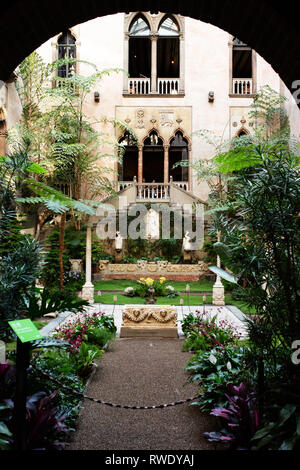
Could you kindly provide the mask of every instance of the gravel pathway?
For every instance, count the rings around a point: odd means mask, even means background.
[[[191,354],[181,351],[182,339],[141,338],[121,338],[114,341],[99,363],[98,368],[86,391],[88,395],[106,401],[129,405],[152,405],[172,402],[194,396],[198,388],[193,384],[185,385],[188,375],[183,369]],[[216,429],[213,417],[202,413],[195,407],[184,404],[164,409],[146,410],[132,410],[113,408],[85,400],[79,421],[79,427],[69,448],[71,450],[189,450],[215,449],[202,435],[203,432]]]

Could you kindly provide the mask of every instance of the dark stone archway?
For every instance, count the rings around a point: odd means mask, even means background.
[[[272,65],[274,69],[281,77],[289,89],[293,91],[292,86],[293,80],[300,80],[299,18],[300,14],[300,4],[287,0],[276,5],[273,0],[202,0],[187,0],[183,2],[176,0],[116,0],[112,2],[97,0],[82,0],[77,3],[71,0],[6,0],[0,8],[1,49],[0,54],[0,79],[4,80],[8,78],[18,64],[35,49],[48,39],[66,28],[100,16],[129,11],[158,11],[177,13],[204,21],[219,27],[238,37],[252,47]]]

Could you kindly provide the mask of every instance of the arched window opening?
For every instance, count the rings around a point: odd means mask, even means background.
[[[152,131],[149,136],[144,142],[143,155],[143,178],[144,182],[160,182],[164,181],[164,154],[163,141],[158,135],[156,131]]]
[[[252,78],[252,49],[242,42],[236,38],[235,38],[233,42],[233,78]]]
[[[178,131],[175,135],[175,137],[171,140],[170,144],[169,153],[169,177],[171,177],[172,175],[173,181],[188,181],[188,167],[179,165],[174,168],[172,167],[177,163],[184,162],[188,162],[188,142],[183,136],[182,132]]]
[[[121,156],[121,162],[118,163],[118,181],[133,181],[134,177],[138,175],[138,148],[135,140],[131,133],[126,131],[123,137],[119,140],[119,144],[123,146],[124,150],[123,156]]]
[[[133,21],[129,30],[129,73],[130,77],[137,78],[151,78],[151,42],[149,38],[150,32],[150,28],[143,16],[137,16]]]
[[[166,17],[161,23],[161,24],[158,31],[159,36],[178,36],[179,34],[179,29],[177,24],[173,18],[171,17]]]
[[[0,157],[5,155],[6,153],[7,148],[6,147],[6,143],[7,131],[6,122],[4,118],[4,112],[2,116],[2,111],[0,107]],[[3,120],[2,118],[3,116]]]
[[[69,30],[62,33],[57,42],[57,59],[76,59],[76,39]],[[68,63],[60,66],[57,71],[57,75],[62,78],[68,78],[72,76],[76,73],[76,62],[71,62],[73,63]]]
[[[245,131],[247,130],[242,129],[239,131],[238,132],[236,136],[237,137],[247,136],[249,134]]]
[[[179,78],[180,74],[179,53],[180,46],[179,41],[179,29],[177,24],[172,17],[168,16],[162,22],[160,26],[158,31],[157,54],[157,74],[159,78]]]

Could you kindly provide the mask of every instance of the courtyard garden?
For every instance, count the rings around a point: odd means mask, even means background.
[[[168,362],[152,362],[137,379],[124,367],[121,385],[118,373],[102,375],[101,362],[113,360],[112,340],[122,349],[131,342],[116,338],[116,317],[107,313],[106,306],[132,304],[143,306],[147,303],[190,308],[180,319],[184,340],[176,338],[177,352],[173,353],[172,379],[176,385],[177,372],[183,381],[183,371],[176,371],[176,357],[186,358],[185,379],[198,387],[191,406],[212,417],[213,431],[209,425],[203,436],[210,445],[221,444],[224,448],[250,450],[300,450],[300,402],[299,345],[300,337],[299,284],[299,185],[298,148],[292,138],[282,107],[282,98],[268,88],[257,94],[251,111],[257,125],[254,133],[217,146],[214,158],[208,161],[198,160],[194,166],[197,176],[210,184],[211,192],[207,205],[206,244],[201,259],[195,255],[190,264],[197,268],[204,262],[217,272],[217,279],[225,288],[225,303],[239,307],[246,315],[247,335],[243,336],[237,327],[224,317],[226,309],[213,304],[213,289],[216,278],[211,273],[195,281],[171,281],[165,275],[153,280],[147,273],[139,278],[101,280],[97,268],[103,259],[117,265],[117,252],[93,235],[89,252],[86,234],[91,232],[90,220],[107,195],[116,195],[109,179],[97,171],[95,160],[108,153],[97,154],[102,136],[93,129],[82,113],[82,102],[103,74],[93,68],[90,78],[72,77],[66,81],[79,91],[75,95],[70,87],[46,88],[43,80],[52,76],[54,69],[45,65],[35,53],[20,66],[22,80],[19,91],[23,107],[23,114],[12,151],[0,158],[0,337],[6,351],[0,365],[0,450],[16,450],[17,427],[14,405],[18,394],[16,368],[18,361],[17,338],[8,321],[31,319],[39,329],[49,314],[68,315],[43,338],[30,342],[30,360],[27,369],[26,413],[23,448],[45,450],[66,449],[78,425],[79,412],[83,404],[83,393],[95,377],[111,385],[106,391],[109,398],[115,389],[127,387],[127,395],[120,395],[126,407],[130,388],[136,388],[142,397],[149,396],[143,380],[153,385],[151,370],[159,382],[160,367],[165,366],[167,383],[161,388],[168,391]],[[137,264],[143,254],[146,262],[165,262],[175,266],[185,262],[182,244],[171,237],[168,241],[151,245],[151,240],[128,241],[125,264]],[[136,344],[133,356],[128,353],[133,368],[138,366],[142,349],[142,358],[151,362],[152,341]],[[82,181],[89,183],[94,190],[92,195],[81,194]],[[39,103],[55,99],[56,106],[47,111]],[[83,298],[84,287],[92,290],[94,299]],[[35,221],[33,234],[26,231],[28,219]],[[67,194],[59,189],[67,182],[73,190]],[[163,339],[160,345],[166,358],[171,345],[164,346]],[[72,269],[71,261],[81,262],[80,269]],[[126,124],[109,122],[127,129]],[[164,310],[162,323],[169,319]],[[113,148],[117,144],[112,138],[109,142]],[[124,436],[128,430],[124,417]],[[86,416],[83,408],[81,420]]]

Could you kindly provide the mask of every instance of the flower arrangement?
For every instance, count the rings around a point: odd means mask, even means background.
[[[165,296],[166,294],[166,289],[165,285],[166,279],[165,277],[161,277],[159,280],[155,280],[151,278],[142,278],[141,277],[139,281],[137,281],[138,285],[137,284],[136,291],[137,295],[144,298],[149,296],[149,289],[152,288],[154,289],[154,295],[159,296]]]

